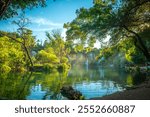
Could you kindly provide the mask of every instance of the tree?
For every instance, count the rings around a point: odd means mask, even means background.
[[[1,32],[0,35],[2,36],[6,36],[10,39],[16,42],[17,43],[19,43],[22,47],[25,53],[25,54],[29,60],[32,67],[33,67],[33,64],[31,56],[31,49],[34,45],[35,43],[34,39],[35,41],[35,37],[33,36],[32,35],[32,31],[26,28],[26,26],[30,23],[29,20],[30,19],[25,18],[25,14],[23,14],[25,13],[21,14],[18,21],[13,21],[13,23],[17,25],[19,28],[18,27],[17,32],[13,33]]]
[[[61,36],[61,34],[59,30],[53,30],[52,33],[46,32],[47,39],[48,37],[47,44],[44,46],[49,47],[50,47],[54,49],[54,51],[55,55],[59,58],[60,62],[60,63],[64,63],[68,62],[68,61],[67,57],[70,51],[67,47],[66,44],[66,43]]]
[[[5,73],[11,71],[23,71],[24,69],[25,62],[24,59],[24,54],[22,50],[22,48],[20,44],[15,42],[16,41],[12,41],[9,37],[5,36],[1,37],[0,35],[0,54],[1,52],[0,57],[0,72],[4,72]]]
[[[46,1],[44,0],[0,0],[0,19],[6,19],[14,16],[18,14],[17,11],[21,9],[22,10],[26,8],[29,8],[30,9],[34,7],[42,6],[42,7],[46,6]]]
[[[141,51],[146,58],[149,63],[150,61],[150,55],[145,43],[144,40],[140,34],[140,33],[146,29],[150,28],[150,23],[149,25],[150,17],[149,13],[150,11],[150,4],[149,0],[99,0],[95,0],[94,5],[94,6],[88,9],[82,8],[81,9],[76,11],[77,16],[71,23],[67,23],[63,26],[68,29],[67,30],[67,39],[79,39],[83,40],[88,38],[94,35],[99,41],[104,40],[109,34],[111,37],[109,41],[109,44],[114,45],[118,43],[120,41],[124,39],[129,39],[126,37],[131,37],[134,39],[134,43],[137,48]],[[82,37],[85,36],[85,38]]]
[[[53,48],[47,48],[47,49],[39,51],[37,55],[37,58],[38,62],[43,63],[43,64],[46,63],[50,63],[55,64],[59,63],[59,60],[55,54]]]
[[[5,19],[10,18],[16,15],[18,15],[18,11],[21,10],[27,9],[25,8],[31,9],[35,7],[42,6],[40,7],[45,7],[46,5],[46,0],[0,0],[0,19]],[[52,0],[55,1],[57,0]]]
[[[21,16],[20,16],[18,21],[13,21],[13,23],[17,25],[19,28],[17,29],[19,36],[21,39],[20,41],[12,37],[10,38],[12,39],[19,43],[23,46],[25,52],[29,60],[32,67],[33,67],[33,64],[31,56],[29,50],[31,47],[32,46],[34,46],[34,37],[32,35],[32,31],[26,28],[25,27],[30,23],[28,18],[25,18],[25,14],[23,14],[25,13],[21,14]]]

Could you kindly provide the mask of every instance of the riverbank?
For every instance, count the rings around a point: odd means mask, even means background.
[[[90,100],[150,100],[150,80],[148,80],[146,81],[141,84],[137,86],[135,86],[131,88],[126,88],[128,89],[122,92],[116,92],[116,93],[101,97],[90,98],[92,99]]]

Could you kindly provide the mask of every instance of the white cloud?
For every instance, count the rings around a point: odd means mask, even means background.
[[[44,18],[36,17],[37,18],[33,17],[32,17],[30,18],[31,22],[31,23],[36,24],[38,24],[38,26],[45,25],[53,27],[62,27],[64,25],[60,23],[56,23]]]
[[[37,17],[29,17],[29,18],[31,21],[30,29],[31,29],[36,32],[44,32],[45,34],[46,31],[50,31],[56,29],[62,29],[63,28],[63,24],[61,23],[54,22],[45,18]]]
[[[46,31],[50,31],[52,30],[55,29],[55,28],[31,28],[32,30],[36,32],[46,32]],[[57,28],[56,28],[57,29]]]
[[[54,22],[45,18],[37,17],[29,17],[30,21],[31,19],[31,24],[29,28],[32,30],[34,35],[37,36],[38,39],[42,40],[42,43],[46,38],[45,33],[46,31],[51,32],[51,31],[56,29],[60,29],[62,33],[61,34],[64,39],[66,38],[66,29],[63,28],[63,23],[60,23]]]

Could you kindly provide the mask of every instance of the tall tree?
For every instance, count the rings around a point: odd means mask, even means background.
[[[34,41],[34,37],[32,35],[32,31],[26,28],[26,27],[30,22],[28,18],[26,18],[24,13],[22,14],[21,14],[18,21],[14,21],[12,22],[18,26],[17,32],[18,31],[19,36],[21,39],[22,40],[18,40],[12,37],[9,37],[22,45],[27,56],[29,60],[32,67],[33,67],[33,64],[31,56],[29,50],[32,43],[33,45]]]
[[[148,0],[95,0],[94,5],[94,6],[88,9],[82,8],[81,9],[76,11],[77,15],[77,16],[71,23],[67,23],[63,26],[68,29],[67,30],[67,38],[70,39],[74,38],[79,39],[77,38],[83,39],[83,35],[87,36],[86,37],[86,38],[94,35],[97,39],[102,40],[103,40],[109,35],[111,36],[110,41],[109,39],[110,44],[117,44],[120,40],[127,39],[129,39],[126,37],[131,37],[134,39],[134,43],[136,47],[140,50],[150,63],[150,55],[147,47],[146,46],[145,41],[140,34],[143,31],[149,28],[150,28],[150,14],[149,16],[150,8],[150,1]]]

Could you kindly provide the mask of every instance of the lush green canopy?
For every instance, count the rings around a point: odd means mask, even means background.
[[[131,37],[134,39],[134,43],[136,47],[140,49],[140,51],[144,54],[148,61],[150,61],[150,55],[146,46],[146,39],[139,34],[150,28],[150,22],[149,24],[150,18],[150,14],[149,16],[150,8],[150,4],[149,0],[95,0],[95,2],[94,6],[88,9],[82,8],[76,11],[77,16],[71,23],[67,23],[63,26],[68,29],[67,30],[67,38],[68,40],[81,39],[82,41],[86,41],[91,39],[91,37],[95,37],[97,39],[101,41],[104,40],[109,34],[111,37],[109,43],[110,45],[115,44],[117,44],[120,40],[129,39],[126,37]]]
[[[18,14],[18,10],[22,10],[26,8],[29,8],[30,9],[34,7],[42,6],[42,7],[46,6],[46,1],[44,0],[0,0],[0,19],[6,19],[12,17],[13,17],[13,16]]]

